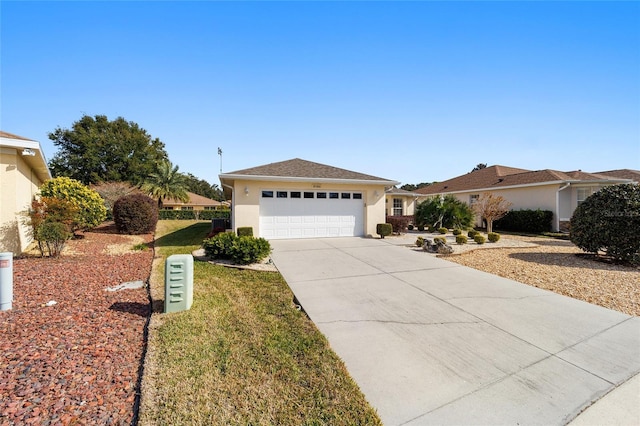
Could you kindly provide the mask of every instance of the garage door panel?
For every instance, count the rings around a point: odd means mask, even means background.
[[[310,199],[300,198],[261,198],[260,205],[260,236],[270,239],[283,238],[305,238],[351,236],[359,236],[363,234],[364,206],[362,199],[347,199],[317,198]],[[318,192],[331,192],[327,190]],[[274,195],[278,192],[274,190]]]

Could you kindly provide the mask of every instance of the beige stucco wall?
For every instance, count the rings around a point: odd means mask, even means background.
[[[239,227],[252,227],[255,235],[260,235],[259,218],[260,211],[259,207],[261,190],[299,190],[354,191],[359,191],[363,192],[364,214],[364,235],[376,236],[376,224],[385,222],[385,187],[380,185],[346,184],[300,182],[266,181],[235,180],[232,204],[232,226],[234,231]],[[245,188],[249,191],[246,194]]]
[[[29,228],[22,223],[20,212],[26,211],[42,182],[38,178],[31,168],[24,160],[15,148],[1,147],[0,152],[0,251],[10,251],[17,255],[24,250],[32,242],[29,232]]]

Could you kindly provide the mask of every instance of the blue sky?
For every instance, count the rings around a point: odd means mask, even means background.
[[[46,135],[57,127],[70,128],[84,113],[132,120],[165,143],[170,159],[184,171],[217,184],[220,164],[216,148],[223,148],[223,170],[227,172],[297,157],[408,183],[440,181],[468,172],[478,163],[498,164],[534,170],[543,169],[596,171],[623,168],[640,169],[640,2],[16,2],[0,2],[1,23],[1,129],[40,141],[49,160],[57,150]]]

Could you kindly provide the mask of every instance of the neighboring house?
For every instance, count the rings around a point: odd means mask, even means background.
[[[385,196],[386,212],[386,216],[413,216],[415,212],[415,209],[420,200],[426,198],[426,196],[413,191],[409,191],[393,187],[386,190]]]
[[[27,211],[41,184],[46,180],[51,178],[45,157],[38,142],[0,130],[0,252],[12,252],[17,255],[26,249],[32,240],[28,227],[23,222],[24,216],[20,213]]]
[[[486,191],[503,197],[512,204],[511,210],[530,209],[549,210],[553,212],[552,230],[567,230],[570,219],[577,205],[593,193],[608,185],[632,182],[634,178],[625,178],[616,176],[637,176],[640,172],[631,170],[596,173],[588,173],[580,171],[564,172],[546,169],[534,171],[509,167],[494,165],[416,190],[421,195],[438,196],[442,194],[450,194],[471,205]]]
[[[219,177],[226,197],[232,200],[231,222],[234,232],[239,227],[252,227],[255,235],[269,239],[327,237],[376,235],[376,224],[385,222],[385,190],[399,182],[295,158],[289,160],[222,174]]]
[[[165,199],[162,203],[163,209],[170,210],[192,210],[196,211],[211,210],[216,210],[226,208],[228,207],[221,202],[190,192],[186,192],[189,196],[189,201],[185,203],[174,199]]]

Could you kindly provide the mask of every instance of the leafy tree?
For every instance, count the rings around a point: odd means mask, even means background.
[[[92,186],[91,189],[95,190],[102,198],[107,209],[107,216],[108,218],[112,217],[113,207],[116,201],[122,197],[134,193],[139,192],[139,189],[126,182],[103,182]]]
[[[163,200],[168,198],[175,199],[185,202],[189,202],[189,197],[187,193],[187,178],[179,172],[179,166],[174,166],[169,160],[163,160],[157,166],[157,170],[148,176],[141,186],[141,190],[153,198],[158,200],[158,208],[162,209]]]
[[[586,199],[577,207],[571,219],[570,238],[573,243],[584,251],[596,254],[601,251],[615,259],[640,265],[640,186],[636,184],[622,184],[603,188]]]
[[[493,222],[505,216],[509,211],[512,204],[506,200],[501,196],[497,196],[489,192],[484,192],[472,206],[474,212],[483,218],[487,223],[487,232],[489,233],[493,232]]]
[[[215,200],[222,201],[223,199],[222,191],[220,189],[217,184],[209,184],[206,180],[198,178],[190,173],[188,173],[184,176],[186,177],[187,190],[196,194]]]
[[[49,180],[43,183],[40,189],[41,196],[65,200],[71,203],[78,211],[72,226],[72,231],[79,229],[86,230],[95,227],[103,222],[106,217],[106,210],[103,200],[97,192],[84,185],[77,180],[66,177],[59,177]]]
[[[438,197],[432,197],[423,201],[416,206],[415,217],[417,225],[430,225],[436,227],[441,226],[446,228],[465,229],[470,227],[473,222],[473,212],[468,205],[451,195],[447,195],[442,198]]]
[[[477,171],[483,169],[487,167],[487,164],[485,163],[479,163],[473,168],[471,172]]]
[[[429,183],[425,182],[421,182],[423,183],[415,184],[404,184],[399,188],[408,191],[414,191],[431,185],[436,182]]]
[[[119,117],[110,122],[105,115],[88,116],[84,114],[81,119],[73,124],[71,129],[57,128],[48,136],[59,149],[48,165],[53,175],[70,177],[88,185],[106,181],[126,181],[136,184],[141,183],[145,177],[154,171],[154,165],[167,157],[163,143],[157,138],[153,139],[146,131],[137,124]]]

